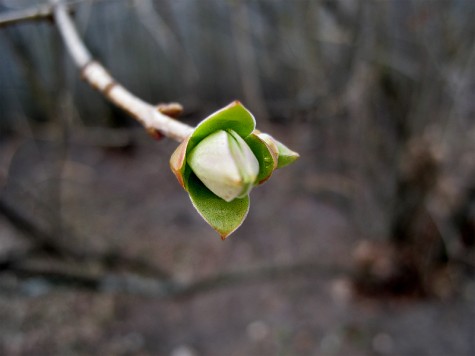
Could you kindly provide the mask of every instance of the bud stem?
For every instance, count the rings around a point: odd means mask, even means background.
[[[77,67],[81,70],[82,77],[87,83],[100,92],[111,102],[129,114],[141,124],[149,132],[159,132],[164,135],[177,141],[181,142],[192,133],[194,128],[176,120],[158,110],[155,105],[150,104],[137,97],[131,93],[124,87],[116,82],[104,67],[99,62],[95,61],[81,39],[65,6],[60,0],[51,0],[54,7],[54,18],[66,46]]]

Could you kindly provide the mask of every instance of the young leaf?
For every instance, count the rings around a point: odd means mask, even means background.
[[[257,130],[255,130],[256,135],[267,143],[270,149],[278,154],[278,159],[277,168],[281,168],[286,166],[297,160],[300,156],[298,153],[291,150],[286,146],[279,141],[275,139],[271,136],[265,133],[262,133]]]
[[[300,155],[296,152],[291,150],[286,146],[280,142],[276,140],[274,141],[276,142],[278,149],[279,153],[278,162],[278,168],[281,168],[286,166],[292,163],[300,157]]]
[[[189,140],[189,136],[176,148],[172,155],[170,159],[170,167],[172,171],[175,175],[179,182],[184,189],[186,185],[184,178],[185,169],[186,165],[186,155],[187,147]]]
[[[278,158],[277,157],[277,153],[272,150],[265,141],[255,134],[251,133],[245,140],[248,145],[253,152],[259,163],[259,173],[255,183],[257,184],[261,184],[268,180],[274,171],[277,167]]]
[[[206,222],[218,232],[223,240],[239,227],[242,223],[247,215],[249,209],[250,201],[248,196],[240,199],[235,199],[230,202],[227,202],[217,196],[207,189],[201,181],[192,173],[188,180],[188,192],[193,205]]]
[[[192,134],[188,145],[187,152],[191,151],[194,147],[197,144],[208,135],[218,130],[233,130],[242,137],[246,137],[254,130],[256,122],[254,116],[238,101],[234,101],[234,102],[210,115],[200,123],[198,125]]]

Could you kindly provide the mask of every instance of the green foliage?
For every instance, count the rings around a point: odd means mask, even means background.
[[[206,188],[202,182],[192,173],[188,182],[188,192],[193,205],[207,223],[213,227],[220,235],[223,240],[241,225],[248,213],[250,204],[250,200],[248,195],[243,198],[237,198],[228,203],[216,195]]]
[[[170,165],[179,182],[188,193],[194,206],[207,223],[215,229],[220,235],[224,239],[239,227],[244,220],[249,209],[249,192],[252,187],[263,183],[270,177],[275,169],[288,165],[299,157],[298,153],[292,151],[269,135],[262,133],[255,129],[255,118],[240,102],[236,101],[212,114],[201,122],[190,136],[177,147],[170,160]]]

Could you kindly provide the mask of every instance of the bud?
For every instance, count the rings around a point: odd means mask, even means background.
[[[188,193],[193,205],[200,214],[220,235],[223,240],[239,227],[247,216],[250,204],[249,193],[253,186],[262,184],[268,180],[275,169],[279,168],[291,163],[299,157],[297,153],[289,149],[274,138],[255,129],[255,118],[240,102],[236,101],[215,112],[199,123],[192,133],[177,147],[170,159],[170,167],[181,185]]]
[[[188,155],[187,162],[190,166],[192,170],[205,186],[216,195],[228,202],[232,201],[236,198],[241,198],[247,196],[254,184],[259,173],[259,165],[258,161],[246,142],[233,130],[218,130],[201,141]]]

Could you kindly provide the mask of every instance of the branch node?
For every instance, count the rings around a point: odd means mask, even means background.
[[[159,130],[153,127],[150,127],[146,128],[146,130],[149,135],[156,140],[160,140],[164,137],[163,133]]]
[[[103,94],[107,97],[108,97],[110,92],[118,83],[115,81],[111,81],[110,83],[106,85],[106,86],[103,90]]]
[[[172,103],[161,103],[157,105],[157,110],[163,114],[169,116],[173,118],[176,118],[180,116],[183,112],[183,107],[181,104],[174,102],[170,102]]]

